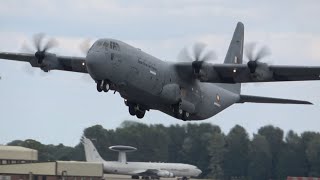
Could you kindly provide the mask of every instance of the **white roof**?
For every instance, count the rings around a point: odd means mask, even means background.
[[[93,177],[102,177],[103,175],[103,164],[101,163],[94,163],[71,161],[72,162],[64,161],[57,161],[55,162],[32,163],[22,164],[21,164],[0,165],[0,174],[27,174],[31,173],[35,175],[44,175],[59,176],[63,175],[68,176]]]
[[[38,159],[38,151],[33,149],[17,146],[6,146],[0,145],[0,160],[20,160],[37,161]]]
[[[32,149],[19,146],[12,146],[0,145],[0,151],[19,151],[26,152],[37,151],[33,149]]]

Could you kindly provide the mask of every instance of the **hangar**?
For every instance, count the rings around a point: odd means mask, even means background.
[[[103,175],[103,167],[102,163],[93,163],[73,161],[66,161],[44,162],[38,162],[38,154],[37,150],[22,147],[14,146],[0,146],[0,180],[56,180],[60,179],[65,180],[98,180],[102,179]]]

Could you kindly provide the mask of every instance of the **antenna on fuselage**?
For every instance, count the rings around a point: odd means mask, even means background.
[[[126,154],[128,152],[132,152],[137,150],[137,148],[130,146],[117,145],[115,146],[110,146],[109,148],[110,150],[119,152],[118,157],[118,162],[125,163],[127,163]]]

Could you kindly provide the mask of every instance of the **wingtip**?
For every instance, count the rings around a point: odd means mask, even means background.
[[[310,105],[315,105],[311,102],[307,101],[301,101],[301,104]]]

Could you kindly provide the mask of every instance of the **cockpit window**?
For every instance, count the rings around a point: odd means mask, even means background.
[[[102,46],[103,44],[103,42],[102,41],[99,41],[94,45],[98,47],[98,46]]]
[[[111,41],[110,42],[110,48],[117,51],[120,51],[120,45],[119,47],[118,43]]]
[[[105,41],[103,44],[104,47],[107,48],[109,47],[109,42]]]

